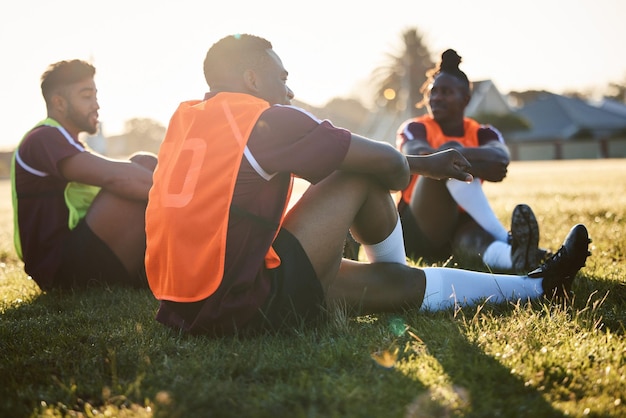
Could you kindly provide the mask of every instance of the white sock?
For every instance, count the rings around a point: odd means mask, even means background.
[[[498,241],[496,240],[490,244],[483,254],[482,259],[485,264],[491,268],[511,270],[513,266],[511,255],[511,245],[504,242]]]
[[[367,258],[371,263],[380,262],[392,262],[396,263],[407,264],[402,228],[399,216],[396,226],[389,236],[379,243],[370,245],[363,244],[362,246]]]
[[[448,268],[432,267],[422,268],[426,275],[426,287],[424,299],[421,309],[434,311],[446,309],[456,305],[468,305],[478,300],[488,298],[490,302],[500,303],[508,300],[531,299],[537,298],[543,294],[542,285],[542,279],[533,279],[526,276],[503,275]]]
[[[492,235],[497,241],[508,242],[508,232],[496,216],[491,207],[483,191],[480,179],[476,178],[470,183],[468,183],[454,179],[447,180],[446,185],[451,195],[454,199],[481,227]]]

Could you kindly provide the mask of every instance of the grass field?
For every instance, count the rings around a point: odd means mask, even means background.
[[[588,160],[583,161],[514,162],[504,183],[485,185],[497,214],[507,226],[515,204],[525,202],[533,208],[541,226],[541,245],[555,250],[574,223],[586,223],[593,241],[591,255],[574,285],[575,298],[568,306],[552,305],[543,301],[497,305],[489,304],[437,313],[427,313],[411,310],[390,314],[350,318],[338,310],[329,324],[318,329],[296,329],[285,335],[269,335],[253,339],[188,337],[167,330],[153,320],[157,304],[148,291],[109,289],[64,293],[43,293],[25,276],[12,248],[12,219],[8,181],[0,181],[0,398],[0,417],[57,416],[154,417],[626,417],[626,160]]]

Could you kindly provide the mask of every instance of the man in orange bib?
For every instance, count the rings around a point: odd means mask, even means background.
[[[468,183],[452,179],[439,180],[414,175],[408,187],[403,190],[397,206],[402,219],[405,244],[408,255],[414,259],[422,258],[429,262],[441,262],[454,255],[473,264],[485,263],[491,270],[526,272],[548,255],[546,251],[538,248],[539,238],[539,227],[533,212],[529,206],[524,204],[517,205],[513,211],[510,232],[506,229],[495,215],[482,188],[482,181],[499,182],[505,178],[510,159],[509,152],[500,132],[490,125],[484,125],[463,115],[471,97],[471,84],[464,72],[459,69],[461,59],[454,50],[448,49],[443,53],[440,64],[427,72],[427,79],[422,88],[425,94],[424,101],[430,113],[404,121],[397,133],[397,148],[408,155],[425,155],[445,149],[454,148],[460,151],[472,165],[470,171],[476,179]]]
[[[467,162],[458,151],[450,150],[425,156],[405,156],[389,144],[361,137],[290,105],[294,94],[287,85],[288,73],[269,41],[250,34],[226,36],[209,48],[204,63],[204,74],[211,91],[201,100],[182,102],[172,117],[160,153],[146,212],[146,270],[151,290],[160,302],[156,320],[166,325],[193,334],[223,335],[281,329],[317,322],[336,302],[356,313],[399,310],[410,306],[432,309],[447,308],[456,301],[468,301],[493,295],[495,300],[534,297],[562,288],[568,291],[574,276],[587,257],[587,237],[582,225],[567,239],[568,256],[538,269],[541,280],[522,276],[501,276],[450,269],[419,269],[407,266],[399,217],[390,191],[405,188],[411,174],[471,181]],[[342,259],[343,246],[348,230],[362,245],[369,262]],[[292,208],[287,209],[294,175],[312,184]]]

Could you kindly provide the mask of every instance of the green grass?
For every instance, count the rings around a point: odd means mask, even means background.
[[[501,184],[485,185],[498,216],[507,224],[514,205],[523,201],[532,207],[540,221],[542,245],[556,250],[573,223],[584,222],[591,233],[593,253],[574,285],[576,297],[567,307],[541,302],[495,305],[489,304],[437,313],[411,311],[351,318],[338,310],[327,325],[317,329],[296,329],[284,335],[270,335],[249,339],[192,337],[176,334],[153,321],[157,305],[148,291],[116,289],[42,293],[25,275],[11,247],[11,215],[8,201],[0,210],[0,417],[48,416],[197,417],[550,417],[569,416],[626,417],[626,160],[565,161],[561,162],[513,163],[508,178]]]

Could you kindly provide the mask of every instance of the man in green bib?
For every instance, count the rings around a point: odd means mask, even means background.
[[[26,273],[34,279],[43,291],[55,288],[79,288],[91,285],[114,284],[137,287],[147,286],[144,270],[145,236],[144,214],[156,159],[153,154],[139,153],[126,160],[113,160],[94,153],[78,138],[81,132],[96,133],[98,125],[98,111],[97,90],[94,80],[95,68],[83,60],[70,60],[51,64],[41,77],[41,87],[47,110],[47,118],[35,125],[24,137],[15,151],[11,168],[12,194],[14,214],[14,241],[17,254],[23,260]]]

